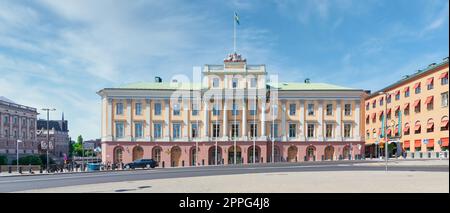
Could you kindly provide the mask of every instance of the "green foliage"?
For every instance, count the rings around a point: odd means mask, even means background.
[[[35,155],[30,155],[28,156],[27,156],[19,158],[19,164],[22,165],[42,165],[42,161],[40,157]],[[13,160],[12,165],[13,165],[17,164],[17,160]]]
[[[45,166],[46,164],[47,166],[47,155],[45,154],[41,154],[39,157],[41,161],[41,165]],[[50,164],[54,164],[55,162],[50,156],[49,158],[49,162]]]
[[[7,158],[7,157],[3,155],[0,155],[0,165],[7,165],[7,161],[8,163]]]

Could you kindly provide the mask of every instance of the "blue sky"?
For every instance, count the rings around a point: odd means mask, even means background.
[[[18,103],[38,108],[53,107],[58,110],[50,118],[60,118],[62,110],[69,121],[70,135],[74,138],[81,133],[87,139],[100,138],[100,99],[95,93],[103,87],[112,87],[135,81],[153,81],[154,76],[160,76],[165,80],[170,79],[173,75],[192,72],[192,67],[207,64],[219,64],[232,49],[233,12],[238,10],[241,24],[238,28],[237,50],[252,64],[266,64],[269,74],[279,74],[280,81],[302,81],[308,77],[313,82],[325,82],[350,87],[372,90],[376,90],[434,62],[439,62],[449,54],[449,0],[248,0],[244,1],[226,0],[163,0],[108,1],[100,0],[48,0],[26,1],[1,0],[0,5],[0,96],[5,96]]]

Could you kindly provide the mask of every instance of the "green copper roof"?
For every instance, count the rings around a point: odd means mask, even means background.
[[[358,89],[349,88],[330,84],[324,83],[303,83],[287,82],[284,82],[280,83],[268,83],[267,85],[272,87],[277,88],[280,90],[330,90],[356,90]]]
[[[201,88],[201,84],[199,83],[177,83],[163,82],[159,83],[155,82],[139,82],[135,83],[132,83],[124,85],[117,87],[119,89],[142,89],[163,90],[175,90],[179,89],[186,90],[197,90]]]

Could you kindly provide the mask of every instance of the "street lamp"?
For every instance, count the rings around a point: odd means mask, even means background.
[[[384,132],[384,136],[385,146],[384,144],[385,152],[385,170],[387,173],[388,169],[388,149],[387,132],[387,99],[388,93],[386,92],[379,92],[379,95],[384,95],[385,109],[385,117],[383,126]]]
[[[56,109],[52,108],[53,109],[46,108],[42,108],[44,109],[40,109],[47,112],[47,139],[46,160],[46,169],[48,174],[49,170],[49,149],[50,147],[49,142],[50,144],[49,139],[49,111],[56,111]]]
[[[18,144],[23,142],[21,141],[23,140],[17,140],[16,143],[16,171],[19,172],[19,146]]]

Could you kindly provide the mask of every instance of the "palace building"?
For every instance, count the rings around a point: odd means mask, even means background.
[[[375,156],[384,155],[384,119],[386,119],[387,129],[385,133],[389,141],[398,141],[395,143],[391,143],[390,154],[400,153],[406,150],[408,157],[437,157],[440,151],[448,151],[449,135],[449,108],[448,104],[449,90],[448,80],[449,62],[447,57],[441,63],[437,63],[430,64],[425,70],[419,70],[414,74],[406,76],[397,82],[386,87],[377,92],[372,93],[365,101],[365,134],[367,144],[366,151],[366,156],[374,157]]]
[[[153,82],[134,83],[119,87],[100,89],[102,116],[101,120],[102,162],[107,163],[127,163],[141,158],[158,160],[160,166],[170,167],[227,164],[241,164],[254,163],[316,161],[360,158],[364,152],[365,135],[364,116],[364,103],[367,93],[361,89],[355,89],[322,83],[314,83],[307,80],[301,83],[287,83],[277,82],[273,76],[268,76],[265,65],[249,65],[239,54],[229,54],[221,65],[205,65],[202,70],[200,83],[191,83],[174,80],[164,83],[159,77]]]

